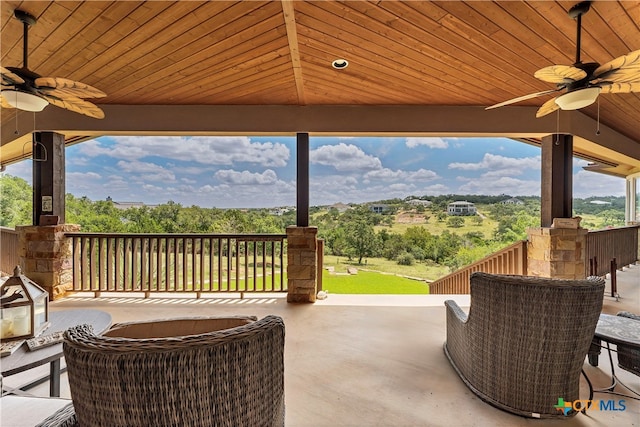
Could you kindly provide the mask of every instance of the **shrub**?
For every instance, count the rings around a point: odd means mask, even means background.
[[[413,265],[415,260],[413,255],[405,252],[397,257],[397,262],[399,265],[403,265],[408,266]]]

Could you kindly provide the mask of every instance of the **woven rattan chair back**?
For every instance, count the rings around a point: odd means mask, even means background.
[[[240,325],[225,330],[211,325],[212,332],[204,332],[201,326],[192,327],[194,322],[168,321],[167,325],[178,331],[180,325],[192,325],[187,329],[198,333],[172,336],[162,333],[153,338],[123,338],[129,334],[139,337],[144,327],[132,325],[119,325],[107,336],[95,335],[87,325],[73,328],[65,333],[64,352],[67,365],[70,389],[78,423],[83,427],[152,426],[282,426],[284,422],[284,322],[279,316],[267,316],[257,321],[239,321]],[[166,330],[161,322],[155,322],[154,327],[157,331]],[[201,319],[203,324],[211,320]]]
[[[601,310],[604,291],[604,281],[598,277],[584,280],[558,280],[542,278],[474,273],[471,277],[471,302],[468,316],[452,301],[447,301],[447,340],[444,347],[447,357],[462,380],[478,396],[497,407],[520,415],[537,418],[564,417],[565,413],[554,408],[560,398],[567,402],[578,400],[580,373],[593,336]]]

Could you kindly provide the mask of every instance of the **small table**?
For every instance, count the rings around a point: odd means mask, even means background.
[[[605,392],[612,391],[618,383],[628,388],[617,379],[615,372],[614,365],[611,353],[610,344],[621,344],[640,348],[640,322],[636,320],[624,317],[605,314],[601,314],[598,321],[591,347],[588,354],[589,363],[593,366],[598,366],[598,357],[602,346],[601,342],[605,341],[611,366],[612,378],[612,384],[607,388],[600,390],[594,390]]]
[[[61,342],[57,344],[30,351],[25,343],[11,355],[0,359],[1,370],[2,376],[7,377],[42,365],[50,362],[50,372],[49,376],[51,397],[60,397],[60,360],[63,356],[63,346]],[[111,325],[111,317],[108,313],[97,310],[64,310],[48,312],[50,325],[43,334],[48,334],[69,329],[71,327],[83,324],[90,324],[96,333],[105,332]],[[19,388],[23,390],[27,389],[40,381],[38,381]]]

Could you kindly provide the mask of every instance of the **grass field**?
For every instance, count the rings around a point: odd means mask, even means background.
[[[395,275],[359,270],[357,274],[352,275],[344,274],[331,274],[325,270],[323,272],[323,290],[336,294],[428,294],[429,290],[428,286],[425,282],[409,279]]]
[[[391,261],[384,258],[368,258],[364,260],[362,265],[358,265],[356,261],[350,261],[345,257],[339,257],[331,255],[325,255],[323,263],[324,267],[333,267],[335,272],[340,273],[346,273],[348,267],[353,267],[370,271],[376,271],[381,273],[390,274],[414,278],[418,278],[429,281],[435,280],[449,273],[449,268],[445,266],[432,264],[418,263],[411,266],[406,266],[398,265],[396,261]]]

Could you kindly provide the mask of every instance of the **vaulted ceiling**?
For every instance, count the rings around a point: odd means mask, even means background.
[[[575,152],[602,165],[608,172],[623,176],[640,170],[640,94],[600,94],[599,102],[581,110],[535,119],[536,109],[552,95],[533,98],[511,106],[485,112],[484,107],[521,95],[555,88],[533,77],[534,71],[552,64],[573,65],[576,55],[576,22],[566,14],[576,1],[262,1],[1,1],[1,65],[22,67],[22,24],[12,16],[16,8],[26,11],[39,20],[29,31],[28,66],[40,75],[63,77],[87,83],[107,93],[105,98],[92,100],[106,112],[104,120],[89,118],[51,106],[37,114],[2,108],[2,148],[0,162],[5,164],[29,154],[30,131],[53,130],[64,134],[70,143],[105,134],[247,134],[309,132],[317,134],[384,134],[509,136],[535,143],[540,137],[560,131],[576,135]],[[636,1],[595,1],[583,20],[581,61],[603,63],[640,48],[640,3]],[[347,59],[349,66],[338,70],[331,66],[334,59]]]

